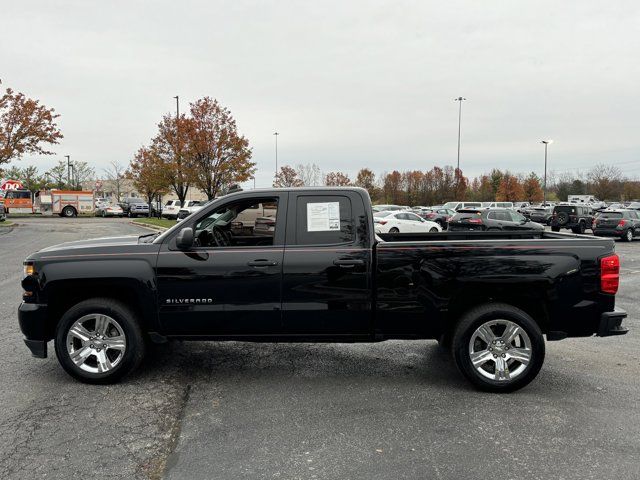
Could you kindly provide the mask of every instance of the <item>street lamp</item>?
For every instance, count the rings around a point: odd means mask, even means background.
[[[278,138],[279,134],[278,132],[274,132],[273,134],[275,137],[275,173],[277,177],[278,171]]]
[[[548,140],[541,140],[541,143],[544,144],[544,170],[543,193],[543,206],[547,207],[546,206],[546,193],[547,173],[547,169],[548,149],[548,145],[554,142],[550,139]]]
[[[68,178],[68,183],[70,186],[71,182],[71,168],[70,155],[65,155],[65,156],[67,160]]]
[[[459,102],[459,122],[458,135],[457,156],[457,168],[459,171],[460,167],[460,157],[461,135],[461,114],[462,102],[466,100],[467,99],[461,96],[453,100]]]

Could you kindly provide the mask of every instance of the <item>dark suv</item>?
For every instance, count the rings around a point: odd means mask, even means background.
[[[627,210],[618,209],[614,210],[607,210],[600,213],[595,219],[593,223],[593,231],[596,236],[608,236],[618,237],[626,241],[631,242],[636,237],[640,236],[640,213],[634,210]]]
[[[574,232],[572,233],[583,234],[587,228],[592,228],[594,217],[591,207],[579,205],[568,205],[558,205],[554,207],[553,214],[551,220],[551,227],[552,231],[557,232],[563,228],[570,229]]]
[[[521,214],[510,209],[494,209],[478,210],[467,209],[459,210],[449,221],[449,231],[456,231],[464,230],[469,231],[544,231],[544,226],[529,220]]]

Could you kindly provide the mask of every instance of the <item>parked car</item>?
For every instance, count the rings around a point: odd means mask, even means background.
[[[142,216],[149,216],[149,207],[148,203],[144,199],[137,197],[128,197],[118,204],[122,208],[124,215],[125,215],[131,218]]]
[[[178,214],[182,204],[180,200],[168,200],[162,209],[161,216],[168,219],[177,219]]]
[[[574,233],[581,234],[585,233],[585,230],[592,227],[594,217],[592,208],[585,205],[567,204],[555,205],[551,220],[551,227],[552,231],[557,232],[563,229],[571,229]]]
[[[546,225],[551,225],[551,221],[553,213],[553,207],[530,207],[521,212],[521,213],[532,221],[538,223]]]
[[[17,317],[28,348],[35,357],[47,358],[48,341],[54,340],[56,356],[66,372],[80,381],[97,384],[114,383],[142,363],[147,342],[163,343],[172,340],[230,340],[324,342],[372,342],[395,339],[438,339],[451,350],[459,371],[478,388],[501,393],[522,388],[537,376],[544,362],[545,342],[569,337],[610,336],[628,333],[623,324],[626,312],[615,308],[620,263],[611,239],[542,232],[447,232],[394,240],[394,235],[375,235],[369,195],[362,188],[288,188],[241,192],[225,195],[166,232],[138,236],[82,240],[50,247],[28,256],[24,263],[23,298]],[[275,204],[275,228],[273,236],[235,236],[231,227],[246,208],[257,203]]]
[[[116,204],[109,204],[101,203],[100,206],[96,206],[95,213],[96,216],[106,217],[110,216],[115,217],[123,217],[124,213],[123,208]]]
[[[598,236],[609,237],[617,237],[630,243],[635,238],[640,236],[640,213],[634,210],[624,209],[609,210],[609,209],[600,213],[593,221],[593,233]]]
[[[530,207],[532,205],[528,202],[515,202],[512,208],[521,213],[526,209]]]
[[[521,214],[511,209],[485,209],[481,210],[465,209],[457,212],[449,221],[449,231],[543,231],[545,226],[531,221]]]
[[[176,219],[178,222],[182,220],[188,216],[192,213],[199,210],[203,207],[206,202],[197,200],[186,200],[183,205],[179,210]]]
[[[396,212],[394,211],[378,212],[374,215],[375,233],[408,233],[427,232],[434,233],[442,231],[442,227],[435,222],[425,220],[414,213],[407,211]]]
[[[6,220],[6,213],[4,205],[1,202],[0,205],[0,222],[2,222]]]
[[[453,210],[441,207],[437,208],[428,209],[419,215],[426,220],[438,223],[443,230],[447,228],[449,219],[457,212]]]
[[[513,209],[514,207],[514,203],[512,202],[482,202],[481,205],[484,208],[504,208]]]
[[[631,202],[628,206],[627,208],[630,209],[636,210],[640,210],[640,202]]]
[[[386,204],[383,204],[379,205],[374,205],[372,206],[372,210],[375,214],[375,212],[390,211],[401,211],[406,209],[407,208],[397,205]]]
[[[457,211],[463,209],[468,209],[473,208],[478,209],[483,208],[482,202],[457,202],[454,201],[450,202],[446,202],[443,207],[448,209]]]

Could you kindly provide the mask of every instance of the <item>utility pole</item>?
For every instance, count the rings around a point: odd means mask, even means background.
[[[459,102],[459,117],[458,132],[457,155],[457,168],[459,171],[460,167],[460,159],[461,137],[461,118],[462,102],[466,100],[467,99],[461,96],[453,100]]]
[[[551,140],[542,140],[541,143],[544,144],[544,169],[543,192],[543,204],[546,208],[546,201],[547,181],[547,171],[548,149],[548,145],[554,142]]]
[[[70,155],[65,155],[65,156],[67,160],[68,178],[68,184],[71,185],[71,170]]]
[[[278,173],[278,138],[279,134],[278,132],[274,132],[275,140],[275,173],[276,177]]]

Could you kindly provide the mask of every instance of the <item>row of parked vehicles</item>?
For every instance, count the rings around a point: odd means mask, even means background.
[[[451,231],[542,231],[547,224],[554,233],[566,229],[578,234],[583,234],[590,229],[595,235],[619,238],[626,241],[631,241],[640,235],[640,202],[591,205],[576,202],[550,203],[534,206],[525,203],[499,202],[448,202],[443,205],[428,207],[421,206],[413,207],[394,205],[377,205],[373,207],[377,233],[392,233],[437,232],[447,229]]]

